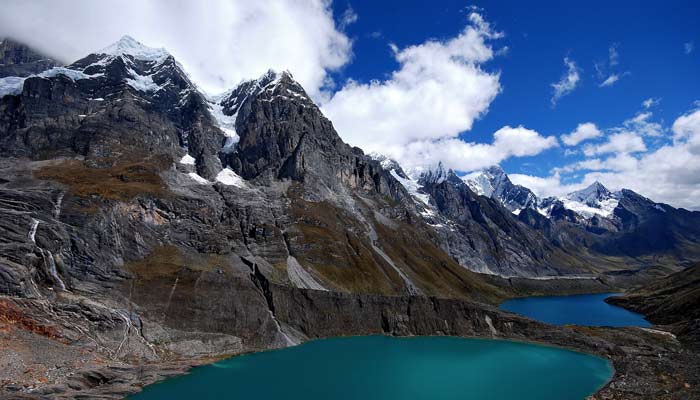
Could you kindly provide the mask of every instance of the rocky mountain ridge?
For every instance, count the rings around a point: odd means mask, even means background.
[[[530,249],[538,247],[542,259],[562,258],[561,264],[595,263],[600,264],[610,263],[610,256],[637,258],[629,261],[633,265],[644,265],[643,258],[653,254],[665,254],[670,256],[669,263],[690,263],[698,257],[698,229],[690,228],[688,221],[700,221],[700,213],[674,208],[665,204],[656,203],[630,190],[611,192],[598,182],[560,198],[551,197],[540,199],[528,188],[513,184],[503,170],[496,166],[461,178],[440,164],[433,168],[415,168],[401,183],[428,205],[428,212],[421,213],[429,223],[435,223],[437,227],[452,226],[464,215],[463,211],[445,214],[445,209],[456,205],[447,205],[437,197],[431,199],[429,192],[435,182],[446,182],[457,188],[467,185],[469,191],[462,189],[462,197],[485,198],[495,201],[512,214],[501,216],[500,221],[515,219],[532,228],[535,232],[520,229],[518,237],[522,235],[528,236]],[[478,267],[474,270],[504,276],[528,274],[516,269],[510,269],[502,264],[494,268],[488,266]],[[403,171],[398,163],[383,156],[373,155],[390,168]],[[589,248],[591,253],[598,253],[602,261],[593,261],[574,248]],[[444,218],[441,222],[430,210],[436,207]],[[547,271],[545,267],[540,274],[559,274],[563,270]],[[453,257],[460,259],[454,245],[449,248]],[[496,229],[505,232],[513,232],[501,223]],[[527,261],[528,269],[533,270],[532,265],[539,262]],[[507,234],[511,242],[517,241],[513,235]],[[522,257],[527,251],[521,249],[517,251]],[[667,232],[663,238],[655,232]],[[534,245],[533,240],[541,244]]]

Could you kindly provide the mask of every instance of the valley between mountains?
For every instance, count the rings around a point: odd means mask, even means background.
[[[0,376],[4,398],[121,398],[165,377],[183,373],[190,367],[238,354],[295,345],[316,338],[353,335],[444,335],[509,339],[554,345],[599,355],[612,361],[616,375],[592,399],[687,399],[700,397],[700,351],[698,339],[698,283],[684,286],[700,260],[700,213],[656,202],[627,189],[612,193],[599,183],[560,198],[538,198],[530,189],[513,184],[499,166],[462,177],[438,164],[405,171],[395,160],[345,144],[322,112],[290,73],[271,71],[215,97],[201,92],[175,58],[165,50],[150,48],[128,36],[65,67],[10,39],[2,42],[0,82]],[[553,326],[501,311],[496,307],[503,299],[530,295],[617,292],[633,289],[615,302],[648,315],[655,329]]]

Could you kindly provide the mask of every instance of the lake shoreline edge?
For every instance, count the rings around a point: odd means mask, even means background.
[[[270,304],[274,306],[274,315],[282,330],[302,335],[300,342],[323,338],[377,335],[405,337],[418,336],[452,336],[462,338],[480,338],[506,340],[560,348],[605,358],[611,363],[613,371],[611,379],[587,399],[591,400],[655,398],[654,393],[681,393],[686,399],[688,390],[697,390],[693,376],[678,378],[679,382],[669,382],[659,378],[654,371],[684,371],[684,366],[693,364],[696,353],[689,353],[674,340],[634,328],[583,327],[575,326],[554,326],[502,311],[491,305],[460,299],[417,296],[392,296],[330,292],[286,287],[269,283],[263,290]],[[74,371],[84,386],[76,388],[47,388],[50,393],[61,392],[61,398],[70,398],[72,394],[103,396],[121,398],[141,391],[144,387],[171,377],[189,373],[193,367],[209,364],[235,356],[283,347],[281,342],[274,346],[244,346],[240,351],[199,358],[169,360],[165,362],[143,363],[110,362],[98,368]],[[683,388],[684,382],[691,382],[691,389]],[[650,390],[649,397],[639,397],[640,392],[646,394]],[[667,355],[662,358],[650,355],[661,353]],[[101,377],[102,382],[95,383],[95,376]],[[630,348],[629,343],[639,344]]]
[[[219,362],[223,362],[240,357],[253,355],[263,353],[272,353],[324,341],[340,339],[339,340],[377,337],[406,340],[433,338],[441,338],[480,342],[489,342],[506,343],[531,347],[555,350],[584,356],[594,358],[603,362],[608,370],[608,375],[602,383],[592,392],[585,399],[590,398],[612,382],[617,372],[612,360],[598,354],[582,351],[582,350],[544,342],[537,342],[520,339],[511,339],[495,337],[491,338],[477,336],[473,337],[438,335],[417,335],[401,336],[382,334],[376,334],[374,335],[351,335],[314,338],[304,342],[285,347],[255,351],[245,352],[220,359],[211,362],[193,366],[179,376],[189,375],[194,369],[213,365]],[[147,386],[166,384],[169,378],[157,381]],[[131,399],[138,393],[134,393],[126,398]]]

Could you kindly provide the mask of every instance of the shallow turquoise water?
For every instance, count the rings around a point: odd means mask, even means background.
[[[546,296],[512,299],[501,304],[500,309],[522,315],[551,324],[560,325],[573,324],[587,326],[611,326],[615,327],[626,326],[634,326],[647,327],[652,325],[642,317],[642,315],[629,311],[623,308],[611,305],[605,302],[605,298],[616,295],[616,293],[575,295],[567,296]]]
[[[317,400],[487,400],[582,400],[606,382],[612,375],[610,364],[601,358],[556,348],[506,341],[444,337],[397,338],[378,336],[368,336],[319,340],[290,348],[235,357],[215,364],[194,369],[191,374],[171,379],[148,387],[132,399],[172,399]]]

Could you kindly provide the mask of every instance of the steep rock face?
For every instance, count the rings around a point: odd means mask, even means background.
[[[408,197],[404,189],[374,160],[364,155],[360,149],[352,148],[343,142],[333,128],[331,123],[287,72],[277,73],[270,72],[256,81],[247,82],[241,85],[222,101],[223,113],[227,115],[236,115],[236,131],[240,139],[230,159],[231,167],[245,179],[267,183],[277,180],[289,179],[304,183],[306,198],[320,200],[347,195],[347,188],[373,192],[392,197],[398,201]]]
[[[466,179],[465,181],[473,191],[480,195],[490,197],[500,202],[510,211],[514,213],[520,213],[523,209],[530,208],[536,209],[538,205],[538,200],[534,193],[527,188],[512,183],[503,169],[498,166],[492,166],[479,173],[475,176]]]
[[[3,248],[0,286],[11,295],[43,299],[50,293],[104,293],[103,301],[141,308],[137,315],[167,330],[218,332],[217,327],[201,317],[211,306],[206,287],[231,287],[228,279],[238,280],[242,259],[251,260],[269,280],[277,284],[337,291],[394,294],[431,294],[493,301],[499,295],[499,289],[459,265],[438,247],[436,233],[417,216],[415,205],[404,187],[379,162],[344,144],[318,109],[289,74],[268,74],[216,103],[200,94],[174,59],[162,49],[151,49],[126,36],[119,42],[65,67],[25,80],[20,94],[2,97],[0,151],[7,161],[4,165],[3,196],[16,199],[5,206],[8,245]],[[192,310],[185,319],[171,313],[170,305]],[[272,333],[261,346],[267,346],[279,339],[279,328],[272,324]],[[227,129],[234,129],[241,140],[230,149]],[[219,113],[236,119],[233,126],[222,125]],[[245,306],[229,308],[226,313],[245,314]],[[195,307],[189,302],[194,298],[205,305]],[[241,338],[249,344],[255,335]]]
[[[0,42],[0,78],[9,77],[24,77],[44,71],[59,65],[58,62],[44,55],[17,41],[6,38]]]
[[[556,274],[562,270],[553,267],[555,257],[568,257],[556,248],[550,245],[540,233],[521,223],[505,208],[499,202],[488,197],[477,195],[458,177],[451,170],[447,178],[438,183],[423,181],[425,191],[430,194],[431,200],[442,215],[456,224],[454,225],[444,224],[444,228],[438,228],[447,238],[450,253],[463,264],[484,272],[495,273],[506,276],[521,275],[529,276],[543,274]]]
[[[127,157],[139,158],[166,155],[174,160],[180,158],[184,147],[196,157],[198,172],[209,179],[221,170],[218,153],[224,142],[224,136],[209,113],[205,101],[173,58],[163,50],[147,48],[127,36],[112,47],[99,51],[64,68],[55,68],[35,77],[26,78],[20,95],[5,95],[0,101],[0,150],[6,155],[44,159],[62,155],[85,155],[94,160]]]

